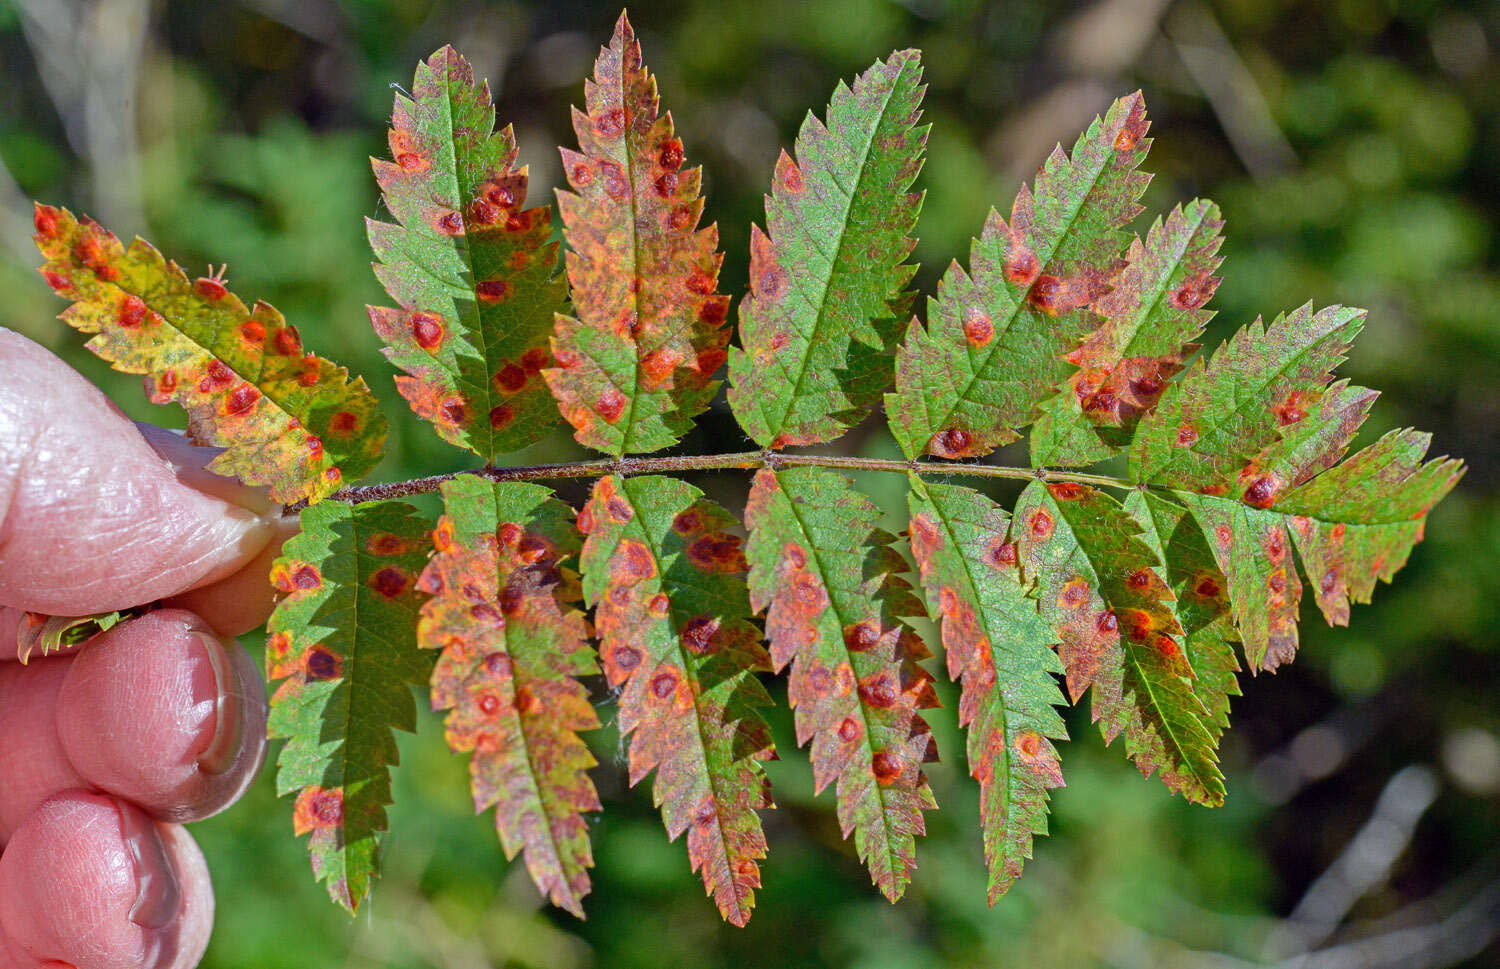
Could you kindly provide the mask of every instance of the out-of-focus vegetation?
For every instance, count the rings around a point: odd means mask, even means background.
[[[913,887],[898,907],[882,902],[839,834],[828,797],[817,798],[782,708],[766,884],[748,930],[721,925],[678,844],[667,844],[644,791],[628,792],[613,732],[595,738],[606,811],[595,832],[599,869],[586,923],[542,907],[523,870],[504,861],[488,819],[471,815],[462,762],[446,753],[436,717],[405,742],[384,872],[369,914],[351,921],[326,901],[266,775],[238,808],[194,828],[215,870],[220,920],[206,966],[226,967],[925,966],[1250,966],[1320,948],[1307,966],[1497,966],[1500,923],[1500,336],[1500,5],[1429,0],[1107,0],[1090,4],[964,0],[684,0],[638,3],[631,11],[691,159],[706,165],[707,217],[719,222],[726,250],[725,292],[744,292],[747,235],[777,151],[835,84],[896,47],[924,48],[933,128],[918,252],[926,287],[1057,141],[1068,140],[1115,95],[1143,87],[1154,119],[1152,209],[1202,193],[1222,203],[1229,228],[1214,337],[1306,298],[1368,306],[1373,314],[1345,374],[1386,391],[1365,435],[1408,423],[1435,431],[1434,452],[1461,455],[1473,468],[1394,587],[1333,632],[1305,609],[1305,646],[1293,667],[1246,682],[1224,754],[1231,798],[1218,812],[1190,807],[1139,775],[1076,713],[1050,836],[1016,889],[991,910],[985,906],[973,784],[964,774],[950,712],[933,718],[947,762],[931,770],[938,801]],[[386,479],[461,467],[463,459],[405,413],[362,308],[379,300],[362,219],[380,214],[366,156],[381,153],[392,84],[409,80],[416,59],[452,41],[492,80],[502,121],[513,120],[540,199],[550,193],[580,83],[619,10],[612,3],[384,0],[0,0],[0,322],[59,350],[140,419],[177,420],[86,354],[31,267],[29,196],[89,211],[123,234],[139,230],[191,268],[225,261],[235,290],[276,303],[316,347],[368,376],[394,424]],[[739,448],[744,440],[721,408],[688,446]],[[517,459],[566,460],[579,452],[562,434]],[[701,483],[732,503],[743,483],[719,475]],[[874,432],[855,440],[872,454],[892,447]]]

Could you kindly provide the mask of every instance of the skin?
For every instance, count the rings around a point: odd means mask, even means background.
[[[94,387],[42,347],[0,328],[0,909],[0,969],[191,969],[208,946],[214,901],[204,858],[181,824],[206,817],[232,804],[252,781],[265,755],[265,697],[261,676],[233,636],[259,626],[271,609],[268,564],[295,527],[260,493],[202,470],[215,449],[192,447],[170,432],[134,425]],[[115,627],[65,655],[15,663],[17,626],[23,609],[55,615],[83,615],[147,603],[163,606]]]

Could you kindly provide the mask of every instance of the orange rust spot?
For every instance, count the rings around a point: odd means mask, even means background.
[[[438,231],[449,236],[458,236],[464,234],[465,228],[463,220],[458,212],[448,212],[436,219],[435,224]]]
[[[370,538],[366,544],[367,551],[373,555],[382,556],[401,554],[412,549],[413,545],[410,541],[392,533],[378,533]]]
[[[1149,569],[1142,568],[1133,571],[1127,579],[1127,585],[1136,590],[1145,590],[1150,588],[1152,584],[1153,575]]]
[[[260,345],[265,339],[265,328],[260,322],[252,319],[247,321],[240,326],[239,331],[242,337],[251,344]]]
[[[318,786],[309,786],[298,795],[294,810],[294,831],[299,836],[317,830],[335,827],[342,823],[344,816],[344,797],[341,789],[325,789]]]
[[[728,297],[715,297],[704,302],[700,308],[698,314],[700,321],[715,327],[723,324],[727,316]]]
[[[696,509],[690,508],[674,516],[671,528],[679,534],[689,534],[702,530],[703,523],[699,513]]]
[[[648,388],[660,387],[668,381],[681,361],[681,355],[677,351],[665,348],[658,348],[647,353],[639,362],[644,385]]]
[[[666,616],[670,610],[670,600],[663,594],[659,593],[651,598],[647,605],[648,611],[654,616],[660,618]]]
[[[1137,146],[1139,142],[1139,132],[1131,127],[1125,127],[1120,130],[1114,141],[1114,149],[1121,151],[1133,151]]]
[[[330,431],[339,436],[346,436],[356,431],[359,426],[359,418],[351,412],[345,411],[339,411],[330,419],[329,426]]]
[[[1017,550],[1015,544],[1010,542],[1001,540],[991,548],[988,557],[990,564],[998,568],[1007,568],[1015,565],[1017,561]]]
[[[783,190],[792,195],[801,194],[805,189],[805,181],[802,171],[798,165],[783,151],[778,159],[776,172],[779,183]]]
[[[1284,592],[1286,587],[1286,579],[1283,572],[1279,571],[1273,573],[1268,577],[1267,584],[1269,589],[1273,592],[1279,594]]]
[[[528,375],[535,374],[550,364],[551,357],[545,348],[532,348],[525,351],[521,357],[521,365]]]
[[[1216,577],[1212,575],[1202,575],[1196,581],[1193,588],[1194,594],[1203,599],[1215,599],[1220,595],[1221,589]]]
[[[928,451],[937,457],[955,459],[971,455],[975,446],[974,436],[967,430],[955,427],[940,431],[931,438],[928,445]]]
[[[1083,485],[1073,482],[1054,482],[1047,486],[1050,494],[1056,499],[1062,501],[1078,500],[1086,496],[1090,490]]]
[[[678,175],[674,172],[666,172],[654,179],[653,188],[658,196],[664,199],[671,198],[676,192],[678,188]]]
[[[888,786],[899,778],[901,771],[900,765],[896,758],[886,751],[878,751],[872,757],[872,772],[877,782],[883,786]]]
[[[469,208],[469,219],[472,224],[481,225],[492,225],[497,222],[503,213],[501,208],[485,198],[478,198],[471,202]]]
[[[499,698],[492,693],[485,693],[478,698],[476,705],[481,713],[487,717],[493,717],[500,711],[501,705]]]
[[[57,231],[56,209],[43,205],[37,205],[34,211],[34,229],[37,234],[45,238],[49,238],[55,235]]]
[[[445,423],[455,426],[460,426],[468,422],[469,413],[466,402],[462,397],[454,395],[448,398],[439,406],[438,411],[439,416]]]
[[[1264,544],[1265,552],[1272,563],[1281,563],[1286,553],[1284,534],[1279,526],[1273,528],[1266,537]]]
[[[1168,658],[1172,658],[1180,655],[1181,651],[1180,647],[1171,637],[1164,634],[1160,634],[1154,639],[1153,644],[1160,654]]]
[[[1054,524],[1051,515],[1044,510],[1038,509],[1032,512],[1028,519],[1028,526],[1034,538],[1041,542],[1047,540],[1053,532]]]
[[[1184,423],[1179,428],[1175,438],[1175,445],[1179,447],[1185,447],[1189,446],[1197,441],[1199,436],[1198,432],[1192,424],[1188,423]]]
[[[859,622],[845,627],[843,631],[843,637],[846,648],[852,652],[863,652],[875,647],[880,642],[880,631],[875,625],[869,622]]]
[[[1098,616],[1096,620],[1096,626],[1099,632],[1107,636],[1112,636],[1118,631],[1118,619],[1113,610],[1104,610]]]
[[[601,137],[612,138],[617,137],[623,132],[625,124],[625,115],[622,108],[613,108],[599,115],[594,121],[595,130]]]
[[[721,625],[719,619],[709,616],[699,616],[690,620],[684,625],[681,635],[682,642],[689,651],[697,655],[705,655],[714,651],[718,645],[715,640]]]
[[[691,228],[696,224],[697,215],[691,205],[684,205],[673,209],[669,213],[666,220],[668,228],[681,232]]]
[[[1038,258],[1030,248],[1022,244],[1013,244],[1007,254],[1003,267],[1003,273],[1008,282],[1019,287],[1030,286],[1037,278],[1041,268]]]
[[[966,312],[962,327],[966,342],[972,347],[979,348],[986,346],[992,341],[994,334],[994,327],[989,315],[977,309],[971,309]]]
[[[527,687],[521,686],[515,692],[513,702],[514,708],[519,714],[526,715],[538,712],[542,705],[540,699],[533,694]]]
[[[787,291],[789,278],[785,270],[778,265],[772,264],[761,271],[755,278],[755,295],[758,299],[779,300]]]
[[[59,293],[64,293],[72,290],[72,284],[66,277],[56,271],[46,270],[41,273],[51,289]]]
[[[1262,509],[1269,508],[1275,501],[1282,487],[1282,481],[1275,474],[1267,474],[1255,479],[1246,490],[1243,498],[1244,502],[1252,507]]]
[[[519,559],[530,566],[552,557],[552,549],[550,544],[545,538],[529,532],[522,535],[516,545],[516,552]]]
[[[343,663],[341,658],[319,645],[314,645],[307,650],[303,663],[306,679],[311,682],[321,682],[341,678]]]
[[[606,387],[600,394],[595,403],[594,410],[603,420],[610,424],[618,422],[622,416],[627,403],[626,397],[613,387]]]
[[[858,695],[866,705],[884,709],[894,706],[900,692],[894,676],[887,669],[882,671],[860,681],[858,685]]]
[[[1035,760],[1042,751],[1042,738],[1036,731],[1020,731],[1016,736],[1014,745],[1017,752],[1023,760],[1030,762]]]
[[[283,327],[278,330],[272,342],[276,351],[282,356],[294,356],[301,353],[300,335],[294,327]]]
[[[712,573],[728,573],[744,571],[746,567],[739,537],[720,532],[701,536],[690,543],[686,551],[689,562],[701,571]]]
[[[623,199],[630,189],[621,169],[616,163],[602,160],[599,164],[599,170],[603,178],[603,185],[605,193],[611,198],[616,200]]]
[[[1045,315],[1056,316],[1065,310],[1066,283],[1057,276],[1050,274],[1042,274],[1036,277],[1027,295],[1028,302]]]
[[[1296,423],[1305,418],[1307,413],[1302,404],[1299,394],[1294,393],[1272,407],[1279,424],[1285,426]]]
[[[799,570],[805,568],[807,561],[806,552],[802,547],[794,543],[787,543],[783,548],[783,559],[793,568]]]
[[[504,300],[512,294],[513,290],[511,284],[504,280],[495,279],[478,282],[475,286],[476,296],[480,302],[493,304]]]
[[[239,416],[249,412],[259,399],[261,395],[259,390],[248,384],[242,384],[230,393],[226,399],[225,408],[226,415]]]
[[[234,381],[235,375],[231,369],[218,359],[213,359],[207,367],[207,378],[214,386],[226,386]]]
[[[522,367],[514,363],[510,363],[501,368],[494,377],[494,383],[499,390],[508,394],[513,394],[523,389],[528,380],[528,375]]]
[[[650,578],[656,574],[656,568],[654,560],[646,546],[635,540],[624,540],[620,544],[612,560],[611,570],[615,579],[623,583],[633,584]]]
[[[1057,605],[1061,608],[1070,610],[1079,608],[1087,602],[1089,597],[1089,586],[1086,580],[1081,577],[1076,577],[1066,582],[1057,597]]]
[[[146,321],[149,311],[145,303],[137,296],[127,294],[121,301],[118,313],[118,321],[120,326],[127,329],[139,328]]]
[[[637,667],[643,658],[640,651],[633,647],[615,642],[611,642],[604,651],[606,661],[613,664],[619,670],[627,672]]]
[[[310,564],[301,564],[290,573],[289,581],[292,588],[301,591],[310,591],[319,588],[322,583],[321,575],[318,569]]]
[[[425,350],[432,351],[442,344],[445,333],[441,317],[429,312],[418,311],[410,314],[407,321],[415,342]]]
[[[667,170],[676,170],[682,165],[684,158],[682,143],[677,139],[671,139],[664,142],[659,152],[657,162],[660,167]]]
[[[326,469],[323,474],[324,480],[330,483],[335,483],[340,480],[342,475],[340,469],[335,466]]]
[[[488,421],[493,430],[502,430],[514,422],[516,416],[515,409],[509,405],[497,405],[488,412]]]
[[[653,676],[649,684],[652,693],[659,699],[665,699],[673,694],[677,687],[678,681],[678,676],[675,669],[665,669]]]
[[[863,732],[862,728],[859,723],[851,717],[844,719],[840,724],[837,732],[840,739],[846,743],[851,743],[859,739]]]
[[[587,162],[580,162],[570,170],[569,177],[575,188],[582,190],[593,182],[594,174]]]
[[[370,581],[370,587],[378,593],[388,599],[394,599],[405,591],[411,580],[409,575],[399,569],[392,566],[386,566],[375,572]]]
[[[612,495],[607,499],[605,506],[613,520],[624,523],[630,521],[634,516],[633,506],[620,495]]]

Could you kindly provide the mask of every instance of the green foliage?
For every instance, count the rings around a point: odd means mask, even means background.
[[[286,737],[278,786],[299,792],[294,821],[335,897],[353,909],[370,889],[396,755],[392,730],[414,722],[409,688],[429,679],[453,750],[468,753],[474,807],[494,807],[501,841],[555,904],[580,913],[593,861],[585,815],[600,808],[581,734],[599,726],[581,679],[596,672],[591,635],[613,691],[632,785],[654,771],[653,800],[727,922],[748,920],[768,849],[760,812],[770,807],[767,676],[785,672],[798,745],[809,745],[814,788],[834,783],[839,825],[887,898],[902,896],[935,800],[923,766],[939,754],[923,711],[938,705],[919,620],[937,619],[978,796],[990,902],[1010,888],[1047,824],[1048,790],[1061,785],[1062,682],[1141,771],[1201,805],[1225,800],[1217,749],[1237,687],[1236,641],[1250,670],[1273,669],[1295,653],[1302,566],[1333,625],[1405,563],[1430,511],[1463,473],[1458,461],[1424,461],[1427,436],[1397,429],[1343,461],[1375,395],[1332,377],[1364,319],[1361,311],[1310,306],[1244,327],[1214,353],[1190,362],[1217,287],[1222,220],[1213,202],[1193,200],[1133,238],[1148,128],[1142,95],[1122,97],[1065,152],[1058,148],[1004,218],[992,210],[964,268],[952,263],[922,319],[911,319],[916,181],[926,142],[918,54],[898,51],[834,93],[824,124],[811,116],[776,165],[764,230],[750,233],[750,288],[729,362],[729,410],[764,452],[619,460],[519,470],[492,467],[498,455],[540,438],[558,407],[579,441],[616,458],[675,445],[713,398],[728,339],[715,228],[698,229],[704,201],[624,17],[586,87],[559,204],[569,250],[559,274],[544,209],[522,210],[525,182],[508,129],[495,135],[488,93],[451,48],[432,55],[394,111],[390,162],[375,167],[397,225],[370,224],[380,277],[401,309],[371,311],[412,407],[488,465],[444,482],[445,515],[433,525],[385,496],[433,489],[431,480],[345,491],[310,509],[272,576],[284,596],[268,628],[274,733]],[[165,351],[131,334],[112,273],[172,295],[168,348],[211,388],[218,372],[256,375],[264,398],[289,374],[232,343],[263,322],[262,343],[291,333],[267,307],[248,313],[210,276],[191,286],[141,242],[130,250],[60,210],[38,209],[38,232],[54,285],[80,300],[72,315],[117,367],[153,372]],[[213,400],[184,395],[199,438],[231,445],[219,468],[273,484],[279,497],[319,499],[378,455],[374,419],[355,421],[344,452],[322,442],[364,387],[301,352],[315,386],[256,429],[257,452],[205,416]],[[781,452],[784,446],[834,441],[864,418],[893,381],[885,416],[909,462]],[[910,533],[895,537],[851,479],[820,466],[899,473],[908,485]],[[643,471],[756,468],[743,523],[686,482]],[[506,478],[598,476],[579,521],[545,489]],[[955,474],[1027,480],[1012,515],[983,493],[930,479]],[[983,457],[1030,428],[1030,468],[932,460]],[[1126,477],[1056,470],[1124,459]],[[287,449],[316,429],[321,465]],[[908,579],[907,539],[927,609]]]
[[[418,415],[432,422],[444,440],[473,451],[488,462],[540,440],[557,420],[556,408],[539,375],[552,359],[548,347],[555,313],[566,308],[567,287],[555,274],[558,244],[550,241],[552,211],[547,206],[525,209],[528,173],[514,166],[518,151],[510,126],[494,134],[494,111],[486,84],[475,85],[470,64],[447,46],[418,67],[410,97],[397,94],[389,138],[392,161],[372,161],[385,204],[400,224],[367,220],[370,245],[379,260],[374,272],[401,308],[370,307],[370,319],[391,361],[408,375],[396,378],[396,387]]]
[[[905,290],[917,268],[907,263],[922,196],[909,191],[921,167],[928,128],[917,125],[922,93],[919,53],[904,50],[874,65],[850,86],[838,85],[828,108],[826,125],[809,113],[798,137],[795,160],[783,152],[777,161],[772,190],[766,201],[767,233],[753,228],[750,253],[750,294],[741,304],[739,325],[742,347],[731,352],[729,401],[746,432],[764,447],[819,443],[835,439],[865,416],[890,381],[893,349],[913,299]]]
[[[391,803],[389,769],[398,761],[393,730],[414,730],[416,711],[409,687],[425,683],[432,669],[431,660],[416,647],[416,619],[420,604],[415,585],[432,545],[428,527],[410,506],[399,502],[346,503],[325,501],[302,512],[301,533],[286,543],[271,572],[271,582],[283,595],[268,625],[267,678],[283,681],[273,697],[269,733],[287,740],[277,763],[278,793],[298,792],[294,818],[296,834],[308,834],[313,870],[337,902],[354,912],[369,892],[378,866],[379,843],[387,827],[385,808]]]

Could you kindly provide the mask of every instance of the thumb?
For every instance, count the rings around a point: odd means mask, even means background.
[[[249,501],[233,490],[191,486],[205,480],[200,466],[218,452],[203,447],[198,462],[178,448],[165,459],[99,390],[45,349],[12,331],[0,329],[0,604],[55,615],[82,615],[154,601],[228,576],[256,556],[272,537],[277,510]]]

